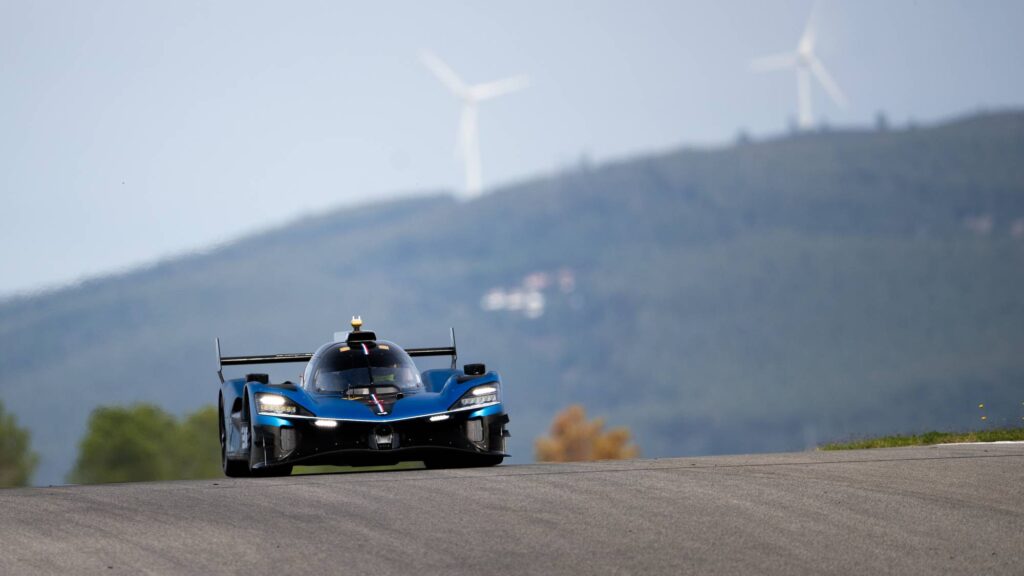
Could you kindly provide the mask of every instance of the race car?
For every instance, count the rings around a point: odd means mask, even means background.
[[[351,331],[340,333],[313,353],[222,357],[219,338],[215,342],[221,388],[218,400],[220,445],[224,473],[231,477],[288,475],[295,464],[358,466],[389,465],[404,461],[421,461],[429,468],[499,465],[505,457],[508,417],[502,403],[500,377],[482,364],[467,364],[459,371],[453,329],[449,347],[404,349],[390,341],[378,339],[374,332],[362,330],[362,319],[354,316]],[[306,362],[299,382],[271,383],[267,374],[252,373],[240,378],[224,380],[224,366]],[[451,356],[451,368],[418,371],[412,357]]]

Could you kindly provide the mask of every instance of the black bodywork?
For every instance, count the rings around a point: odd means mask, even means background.
[[[267,363],[307,362],[300,382],[270,383],[265,374],[254,374],[222,381],[219,400],[222,459],[226,475],[235,476],[288,474],[294,464],[366,466],[395,464],[404,461],[422,461],[429,467],[483,466],[499,464],[506,455],[505,444],[509,419],[502,404],[500,378],[480,364],[469,364],[462,370],[455,369],[456,347],[403,349],[391,342],[377,339],[375,333],[355,330],[310,354],[222,357],[217,343],[219,375],[224,366]],[[451,355],[452,368],[419,372],[411,357]]]

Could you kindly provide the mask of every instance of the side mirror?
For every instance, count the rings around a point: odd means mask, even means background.
[[[464,365],[464,371],[466,375],[474,376],[478,376],[482,375],[486,373],[486,369],[485,364],[479,363],[473,363]]]

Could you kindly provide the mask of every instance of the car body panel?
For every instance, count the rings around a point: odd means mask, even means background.
[[[224,450],[227,461],[248,461],[251,469],[289,467],[295,463],[353,465],[364,465],[411,460],[425,460],[436,457],[469,458],[485,456],[497,461],[504,457],[508,418],[501,397],[501,381],[498,373],[470,374],[454,369],[434,369],[419,372],[422,389],[400,395],[385,406],[368,402],[365,398],[349,399],[338,393],[316,393],[307,386],[290,382],[268,383],[265,374],[222,380],[219,405],[224,431]],[[297,407],[295,414],[260,413],[256,395],[276,394]],[[455,404],[475,387],[486,385],[496,388],[495,401],[462,407]],[[327,344],[309,357],[304,379],[306,384],[322,351],[346,344],[337,340]],[[393,342],[381,341],[401,351]]]

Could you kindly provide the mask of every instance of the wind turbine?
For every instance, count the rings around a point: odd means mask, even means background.
[[[481,84],[467,85],[451,68],[430,51],[422,51],[419,56],[424,65],[458,98],[462,101],[462,108],[456,153],[462,155],[465,171],[465,192],[468,197],[478,196],[482,188],[481,165],[478,131],[478,103],[522,89],[530,84],[527,76],[521,75]]]
[[[811,97],[811,77],[813,76],[834,102],[841,108],[847,107],[847,99],[831,75],[815,52],[816,33],[814,27],[814,10],[809,19],[795,51],[775,54],[755,59],[751,63],[751,69],[760,72],[793,69],[796,74],[798,94],[798,126],[802,129],[810,129],[813,125],[813,117]]]

